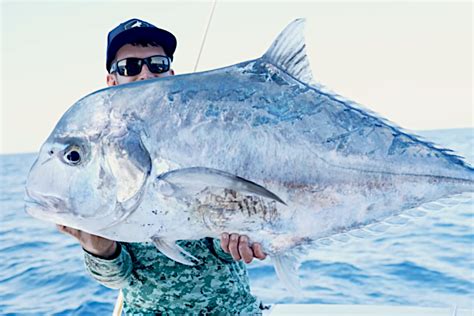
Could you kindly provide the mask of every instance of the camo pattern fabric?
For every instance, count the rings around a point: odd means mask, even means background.
[[[194,266],[189,266],[178,263],[168,258],[156,249],[152,243],[121,243],[120,254],[116,258],[109,260],[99,258],[85,252],[85,260],[86,270],[99,282],[107,287],[117,289],[121,288],[124,296],[124,310],[127,315],[261,315],[258,301],[250,292],[249,282],[246,268],[244,263],[233,260],[231,256],[223,251],[218,240],[209,238],[199,240],[189,241],[178,241],[177,244],[201,261]]]

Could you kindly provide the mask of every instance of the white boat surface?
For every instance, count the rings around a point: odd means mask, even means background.
[[[303,315],[328,316],[474,316],[474,309],[459,309],[455,306],[446,308],[422,307],[414,306],[399,306],[377,305],[335,305],[325,304],[276,304],[271,306],[270,310],[264,312],[264,316]]]

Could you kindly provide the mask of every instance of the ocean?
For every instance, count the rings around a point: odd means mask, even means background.
[[[440,307],[474,308],[474,199],[472,194],[462,199],[453,199],[449,206],[431,211],[420,217],[416,213],[403,225],[397,225],[378,235],[361,238],[354,237],[343,243],[319,243],[304,254],[299,272],[304,294],[297,298],[290,295],[278,281],[270,261],[254,261],[248,268],[253,293],[266,303],[292,303],[406,305]],[[0,315],[111,315],[118,292],[100,285],[88,276],[84,269],[82,249],[74,239],[57,231],[54,225],[34,219],[24,212],[23,198],[26,176],[37,154],[0,155],[1,184],[0,193]],[[474,161],[474,128],[463,129],[424,131],[416,133],[440,145],[454,150],[461,155],[472,165]]]

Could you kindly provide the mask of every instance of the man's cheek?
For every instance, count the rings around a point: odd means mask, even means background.
[[[118,77],[118,83],[121,84],[129,83],[137,80],[137,77]]]
[[[158,77],[166,77],[174,75],[174,71],[173,70],[169,70],[169,71],[158,75]]]

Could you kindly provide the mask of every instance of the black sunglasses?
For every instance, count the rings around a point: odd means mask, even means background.
[[[157,74],[168,72],[170,68],[171,60],[168,56],[156,55],[145,58],[138,58],[132,57],[123,59],[116,62],[112,64],[111,68],[110,73],[118,72],[122,76],[134,76],[139,75],[141,71],[144,63],[146,64],[150,72]]]

